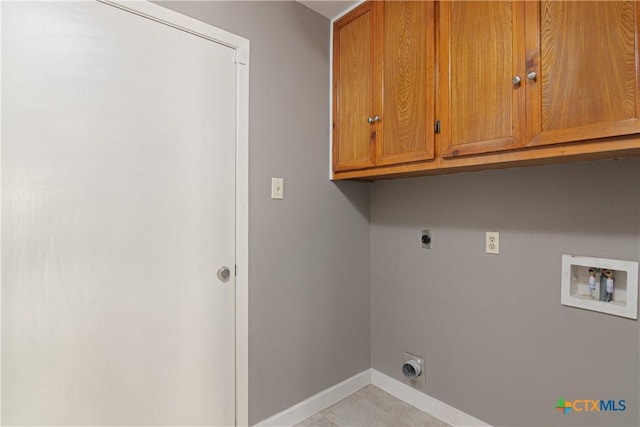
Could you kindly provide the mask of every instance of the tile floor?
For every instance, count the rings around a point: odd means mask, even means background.
[[[450,427],[446,423],[400,400],[372,385],[367,385],[344,399],[300,422],[293,427],[352,427],[369,426],[392,427],[414,426],[433,427]]]

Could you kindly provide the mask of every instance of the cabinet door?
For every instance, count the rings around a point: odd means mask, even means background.
[[[528,133],[529,145],[539,145],[629,134],[640,132],[637,52],[638,18],[638,4],[633,1],[543,1],[527,4],[527,26],[529,33],[527,39],[527,72],[537,72],[536,81],[527,81],[529,120]]]
[[[382,9],[380,16],[382,20],[381,31],[378,36],[378,65],[383,82],[383,96],[379,98],[376,114],[381,114],[381,121],[375,125],[379,135],[377,142],[377,165],[386,165],[432,159],[434,154],[435,69],[435,60],[434,56],[435,38],[434,3],[430,1],[390,1],[378,3]]]
[[[375,88],[374,62],[375,54],[375,10],[373,2],[366,2],[334,24],[333,117],[333,171],[340,171],[367,168],[375,165],[375,133],[374,126],[368,122],[368,118],[374,116],[374,91],[380,91],[379,83]]]
[[[525,86],[524,66],[525,58],[524,3],[517,1],[471,1],[451,2],[440,2],[439,25],[440,30],[438,110],[441,122],[441,133],[438,137],[441,157],[446,157],[491,152],[518,148],[524,146],[525,112]],[[517,77],[521,83],[512,82]]]

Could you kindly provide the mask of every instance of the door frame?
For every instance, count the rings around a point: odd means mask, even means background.
[[[96,0],[102,3],[196,36],[231,48],[236,51],[236,128],[235,211],[236,267],[235,316],[235,420],[236,426],[247,426],[249,422],[248,415],[248,295],[249,283],[248,270],[249,243],[248,239],[249,191],[249,139],[248,135],[249,125],[249,40],[197,20],[144,0],[127,1],[117,0]],[[2,142],[0,136],[0,160],[2,151]],[[0,100],[2,93],[0,68]],[[2,40],[0,32],[0,58]],[[0,21],[2,18],[2,9],[0,5]],[[1,127],[1,105],[0,101],[0,129]],[[0,350],[1,348],[1,326],[0,322]],[[2,414],[0,404],[0,424]],[[2,234],[0,223],[0,239]],[[0,388],[0,403],[2,397]],[[0,383],[2,378],[0,369]]]

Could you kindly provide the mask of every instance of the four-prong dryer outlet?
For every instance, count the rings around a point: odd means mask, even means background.
[[[421,235],[421,247],[425,249],[431,249],[432,247],[432,241],[431,230],[425,229],[427,230],[422,230]]]

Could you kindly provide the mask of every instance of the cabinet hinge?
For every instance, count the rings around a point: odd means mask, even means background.
[[[440,120],[436,120],[434,130],[436,135],[441,133],[441,125]]]

